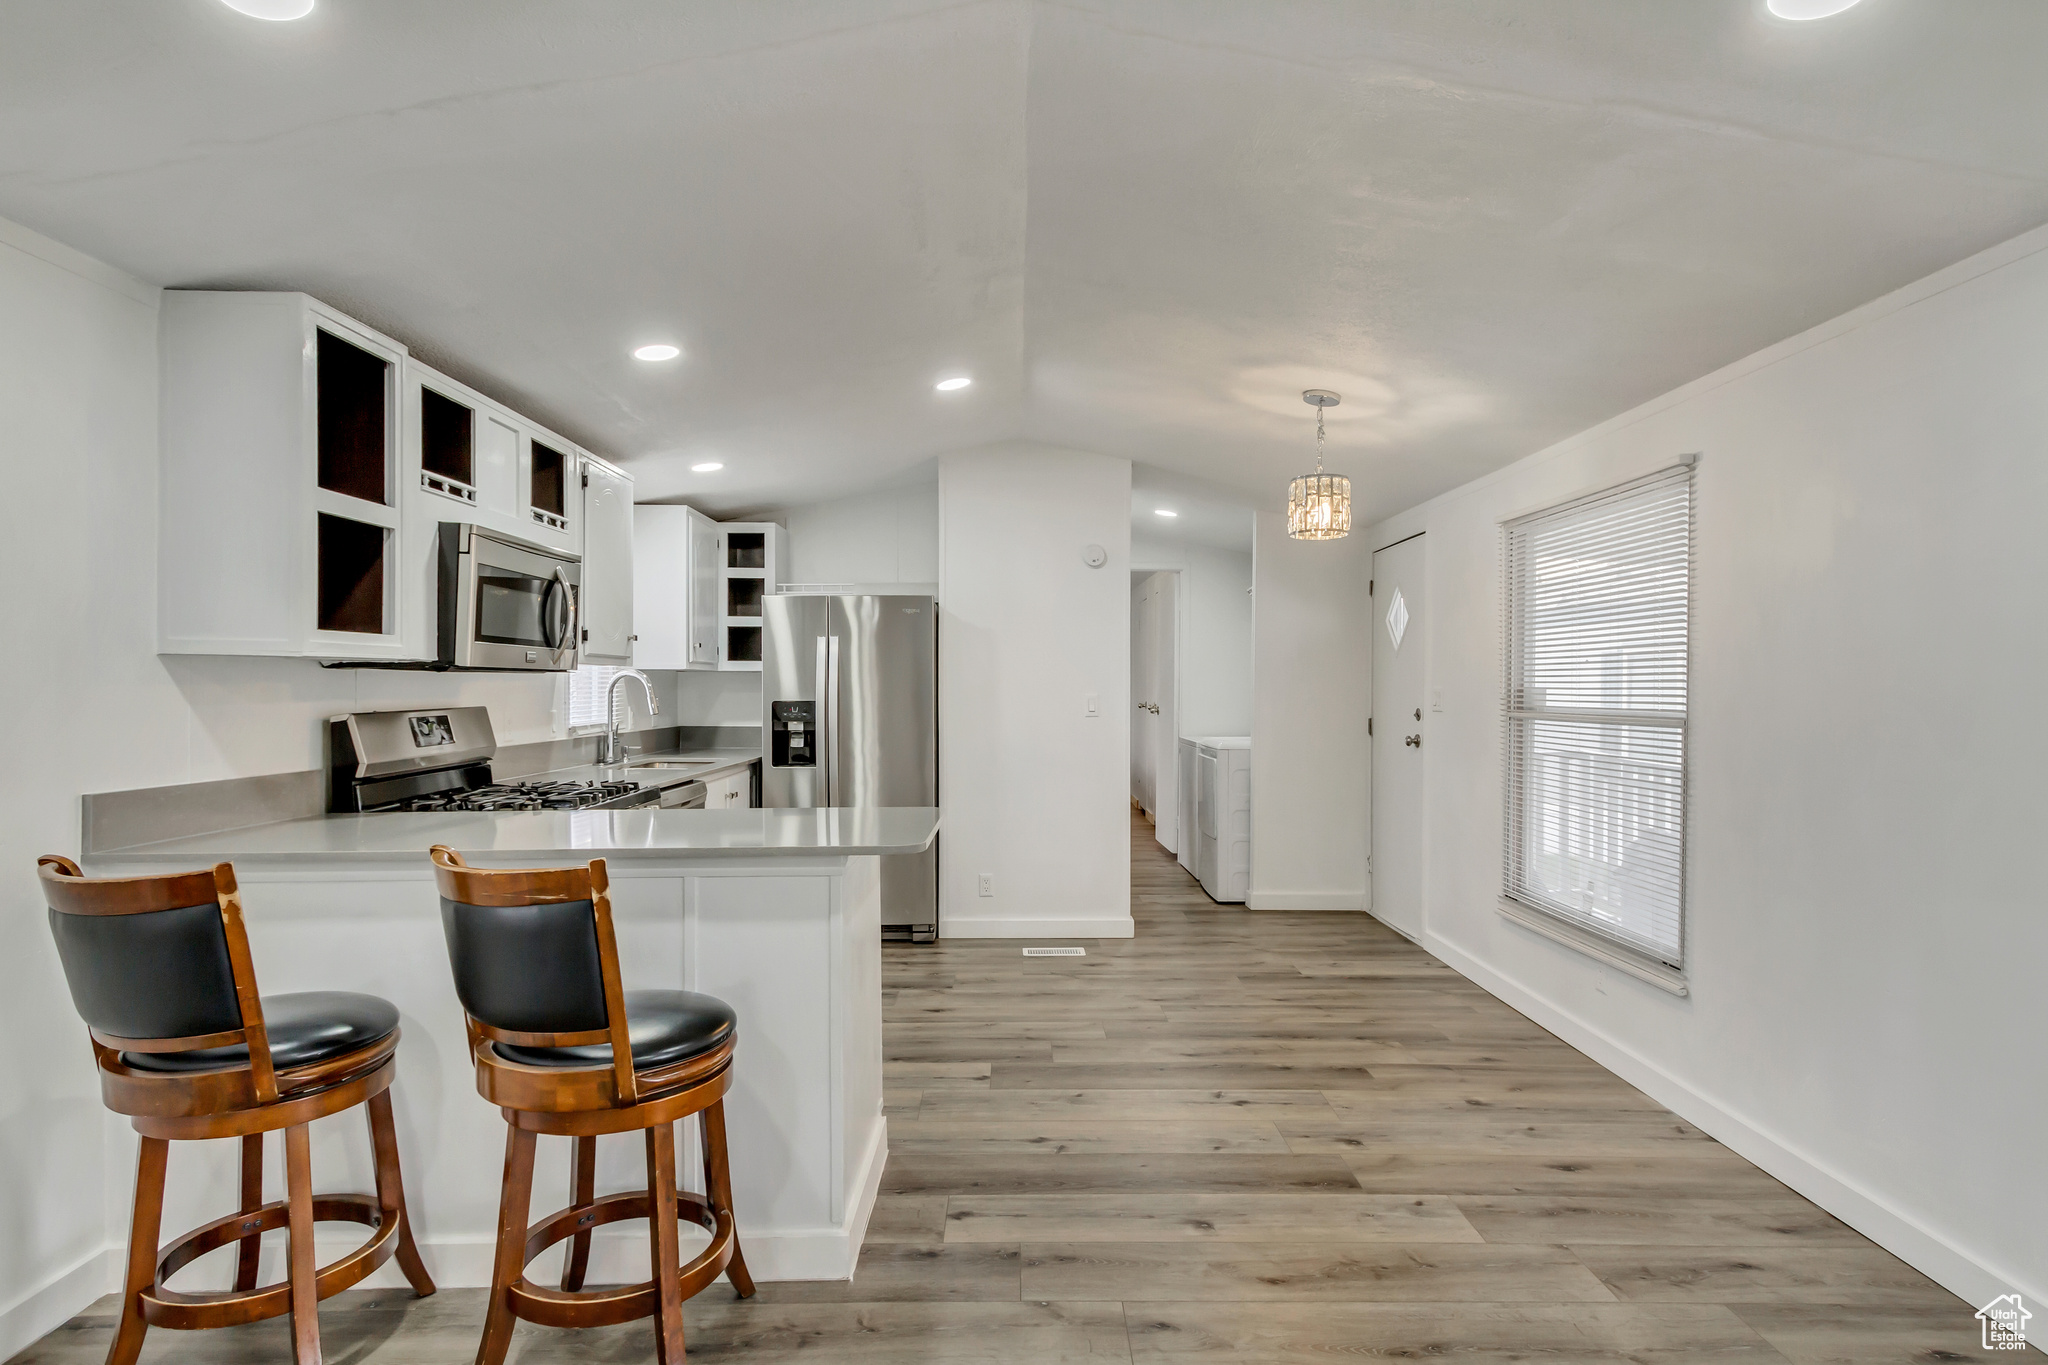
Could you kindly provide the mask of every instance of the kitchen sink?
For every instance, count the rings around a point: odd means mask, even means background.
[[[714,760],[662,760],[631,761],[628,766],[632,769],[690,769],[714,765]]]

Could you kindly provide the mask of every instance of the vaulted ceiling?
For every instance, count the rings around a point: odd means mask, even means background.
[[[326,0],[298,23],[253,21],[212,0],[0,0],[0,213],[164,286],[305,289],[409,342],[427,359],[634,468],[642,497],[688,496],[717,512],[823,498],[903,477],[942,451],[1021,436],[1123,455],[1224,497],[1269,504],[1312,453],[1304,387],[1334,388],[1330,463],[1355,477],[1363,520],[1409,505],[2048,219],[2048,5],[2038,0],[1872,0],[1816,24],[1773,21],[1755,0],[1070,0],[761,0]],[[650,367],[627,353],[648,340],[680,344],[682,359]],[[934,380],[972,373],[972,388],[942,396]]]

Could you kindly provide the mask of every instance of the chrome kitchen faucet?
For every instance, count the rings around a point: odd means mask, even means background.
[[[650,717],[659,715],[658,704],[652,692],[651,683],[645,674],[636,669],[627,668],[619,671],[609,682],[606,692],[606,723],[597,760],[600,765],[613,765],[624,761],[626,756],[620,731],[616,692],[620,682],[630,679],[640,682]]]

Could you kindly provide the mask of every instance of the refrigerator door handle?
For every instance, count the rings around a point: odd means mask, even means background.
[[[839,704],[840,686],[839,668],[840,638],[835,635],[824,640],[825,679],[824,702],[824,733],[821,737],[821,760],[826,772],[827,806],[838,806],[843,796],[836,754],[840,724]]]
[[[816,806],[828,807],[832,804],[830,794],[830,749],[826,742],[828,732],[826,725],[830,676],[828,657],[829,636],[818,636],[816,640],[813,728],[812,742],[816,751]]]

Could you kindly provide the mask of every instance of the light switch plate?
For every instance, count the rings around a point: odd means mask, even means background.
[[[1101,713],[1099,694],[1087,694],[1084,699],[1084,715],[1088,717],[1099,717]]]

